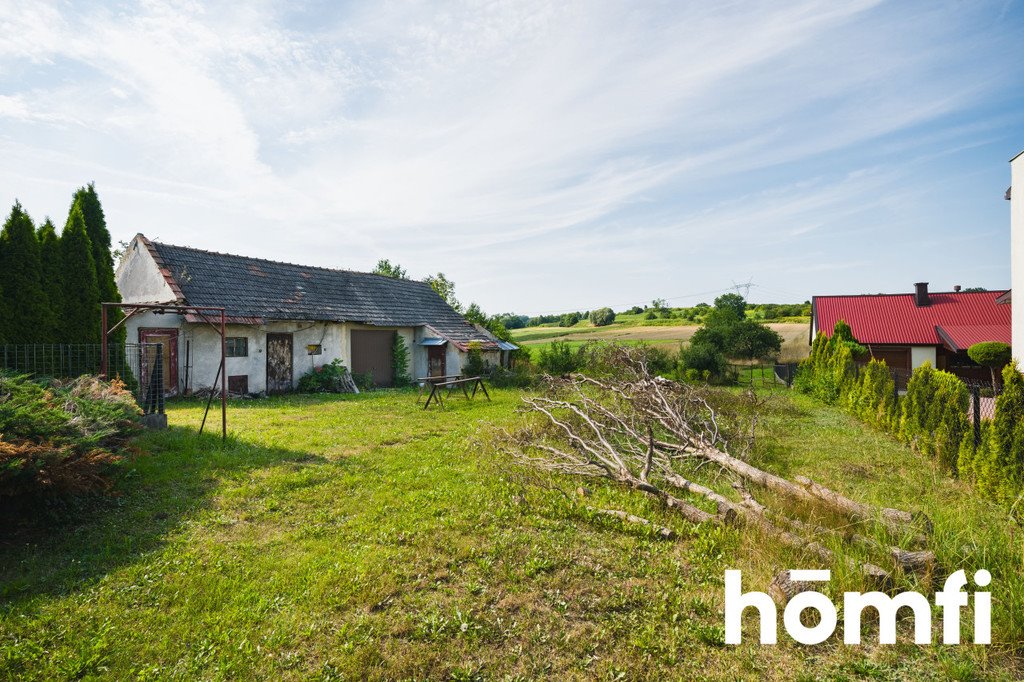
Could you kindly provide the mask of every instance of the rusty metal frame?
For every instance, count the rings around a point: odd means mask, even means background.
[[[221,360],[212,387],[215,388],[219,379],[221,387],[222,442],[226,440],[226,412],[227,390],[226,363],[226,317],[225,308],[221,307],[179,305],[175,304],[144,304],[109,302],[102,302],[101,308],[101,375],[106,379],[108,371],[109,334],[126,322],[129,317],[141,311],[152,311],[160,313],[170,312],[183,315],[196,314],[219,333],[221,342]],[[108,312],[109,308],[117,308],[127,311],[124,318],[112,327],[108,328]],[[213,397],[213,392],[211,392],[199,431],[202,434]],[[210,319],[205,313],[219,314],[219,325]]]

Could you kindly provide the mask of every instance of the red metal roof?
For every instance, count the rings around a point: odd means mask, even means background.
[[[818,296],[813,299],[815,328],[831,335],[836,322],[842,320],[849,324],[856,339],[863,344],[924,345],[946,345],[953,350],[962,350],[974,343],[985,341],[1011,342],[1011,304],[996,302],[1005,291],[984,292],[941,292],[929,294],[930,306],[917,307],[914,294],[851,295],[843,296]]]

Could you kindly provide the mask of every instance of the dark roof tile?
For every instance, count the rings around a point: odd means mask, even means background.
[[[475,340],[487,349],[496,344],[491,335],[482,333],[452,308],[426,283],[374,274],[297,265],[152,242],[151,246],[189,304],[199,306],[224,306],[229,317],[277,320],[306,320],[362,323],[379,326],[416,326],[427,325],[460,346]]]

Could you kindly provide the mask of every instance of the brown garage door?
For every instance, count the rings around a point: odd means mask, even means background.
[[[391,386],[393,382],[392,345],[395,332],[379,330],[353,330],[351,334],[352,370],[354,374],[372,374],[374,384],[378,386]]]

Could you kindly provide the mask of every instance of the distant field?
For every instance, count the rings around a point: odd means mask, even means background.
[[[616,324],[605,327],[594,327],[589,325],[572,327],[532,327],[511,331],[515,340],[532,349],[538,349],[556,340],[568,341],[576,345],[593,340],[614,341],[628,343],[647,342],[676,350],[681,342],[689,340],[699,327],[697,324],[668,326],[631,326]],[[783,337],[781,361],[796,361],[808,355],[808,324],[774,323],[767,325]]]

